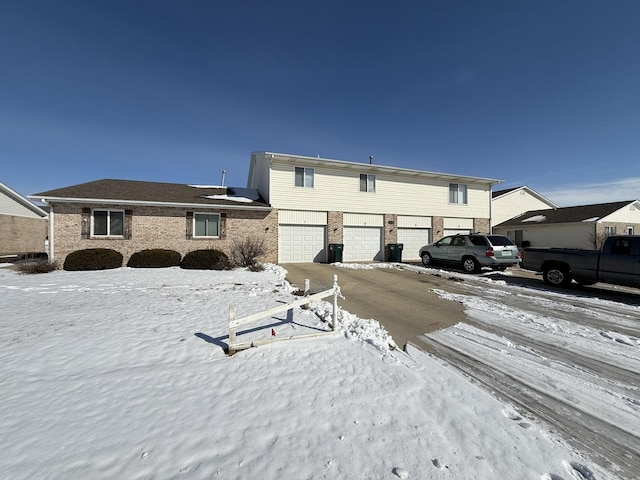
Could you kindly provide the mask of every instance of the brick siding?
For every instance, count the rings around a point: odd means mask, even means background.
[[[8,215],[0,215],[0,255],[16,255],[26,253],[40,253],[45,252],[45,241],[47,234],[47,218],[40,219]]]
[[[201,210],[207,213],[217,213],[221,215],[221,227],[220,238],[187,238],[187,212],[201,213],[198,209],[153,207],[143,206],[93,205],[92,209],[131,210],[131,238],[83,238],[83,225],[82,204],[52,204],[54,215],[54,249],[55,259],[62,265],[67,255],[74,251],[89,248],[111,248],[123,254],[125,265],[133,253],[144,249],[159,248],[175,250],[183,256],[190,251],[201,249],[216,249],[229,254],[233,240],[254,236],[264,238],[268,250],[263,261],[276,263],[278,256],[278,238],[277,211],[224,210]]]

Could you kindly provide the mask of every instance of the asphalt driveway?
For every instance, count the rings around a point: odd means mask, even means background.
[[[373,318],[381,323],[391,335],[399,347],[403,347],[407,342],[413,343],[428,351],[431,346],[421,341],[420,336],[431,331],[444,328],[465,320],[462,305],[439,298],[431,289],[440,288],[449,291],[457,289],[454,283],[451,279],[404,270],[390,268],[358,269],[341,268],[329,264],[301,263],[281,265],[288,271],[287,280],[293,285],[303,290],[305,278],[310,280],[311,294],[331,288],[333,274],[338,275],[338,283],[345,298],[339,300],[339,306],[363,319]]]

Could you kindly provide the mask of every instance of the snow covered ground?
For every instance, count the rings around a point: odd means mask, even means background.
[[[239,317],[294,300],[281,268],[272,266],[260,273],[239,270],[220,272],[167,269],[123,269],[95,272],[56,272],[40,275],[24,275],[0,267],[0,478],[15,479],[181,479],[372,478],[493,479],[618,479],[615,464],[605,470],[569,446],[536,418],[529,418],[510,402],[500,401],[441,360],[412,349],[407,353],[386,348],[391,341],[377,322],[340,311],[338,333],[334,336],[274,343],[227,357],[222,350],[227,340],[229,304],[237,304]],[[272,328],[277,337],[328,330],[329,303],[318,302],[309,310],[298,309],[250,326],[239,332],[238,341],[270,337]],[[572,334],[586,338],[585,349],[597,344],[635,351],[621,361],[631,369],[637,360],[638,338],[608,329],[595,340],[587,329]],[[628,429],[636,435],[638,424],[637,390],[616,386],[613,398]],[[479,341],[503,353],[508,362],[536,355],[492,338]],[[545,329],[554,322],[539,321],[550,308],[540,304],[542,312],[515,323],[542,323]],[[494,307],[496,317],[507,316],[497,302],[494,306],[466,304],[472,314]],[[587,401],[582,378],[568,385],[578,399]],[[598,355],[608,358],[607,348],[597,348]],[[557,330],[568,332],[570,325],[559,325]],[[477,289],[496,287],[489,282]],[[467,297],[452,300],[471,302]]]

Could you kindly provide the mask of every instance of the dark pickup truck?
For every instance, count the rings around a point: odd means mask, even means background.
[[[567,286],[573,280],[582,285],[588,285],[598,282],[629,286],[640,288],[640,236],[623,235],[625,236],[611,236],[606,239],[601,251],[558,248],[525,248],[521,265],[523,269],[542,272],[544,280],[547,284],[555,286]]]

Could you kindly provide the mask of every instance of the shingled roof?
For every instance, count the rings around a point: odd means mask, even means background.
[[[182,184],[110,179],[104,179],[43,192],[28,196],[31,198],[42,199],[48,202],[99,203],[181,206],[216,206],[230,208],[265,209],[270,208],[256,190],[242,188],[211,186],[202,186]]]
[[[637,201],[635,199],[626,201],[559,208],[553,209],[546,209],[529,211],[499,224],[500,227],[515,226],[523,226],[535,224],[560,224],[565,223],[594,222],[613,213],[630,204]]]

